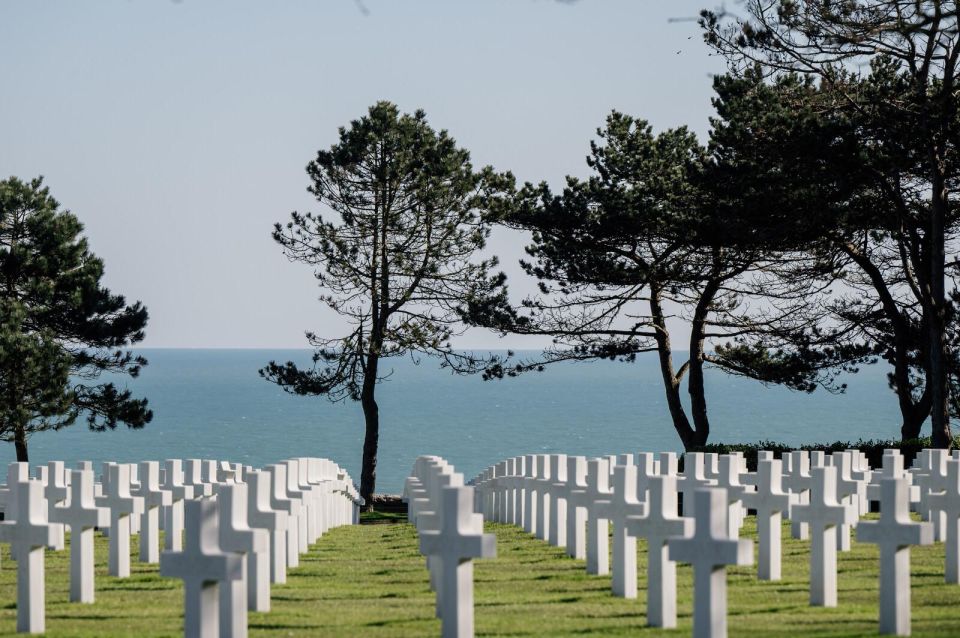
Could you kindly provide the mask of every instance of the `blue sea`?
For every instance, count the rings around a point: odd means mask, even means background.
[[[635,363],[603,362],[564,363],[516,378],[484,382],[478,377],[455,376],[427,358],[418,366],[408,359],[387,360],[394,373],[377,388],[382,425],[376,491],[398,494],[415,458],[423,453],[444,456],[469,478],[487,465],[512,455],[541,452],[593,455],[639,451],[682,450],[681,445],[669,419],[655,355],[643,355]],[[167,458],[217,458],[259,466],[292,456],[324,456],[344,466],[359,484],[363,431],[362,408],[355,402],[333,404],[324,398],[292,396],[258,377],[258,369],[271,360],[309,362],[309,350],[148,349],[140,351],[150,362],[138,379],[123,381],[140,396],[148,397],[155,419],[142,430],[89,431],[84,422],[60,431],[35,434],[28,442],[31,464],[63,459],[70,465],[79,460],[131,462]],[[886,366],[877,364],[845,378],[849,385],[846,394],[802,394],[709,370],[706,378],[712,442],[778,441],[793,444],[899,436],[897,401],[885,382]],[[0,446],[0,463],[16,460],[12,443]]]

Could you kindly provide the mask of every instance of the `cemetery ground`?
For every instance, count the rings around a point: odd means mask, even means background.
[[[287,585],[273,585],[270,613],[249,612],[250,636],[439,636],[440,622],[434,618],[434,595],[430,590],[423,556],[418,551],[416,530],[400,516],[372,514],[377,523],[335,528],[323,536],[288,574]],[[645,626],[645,546],[638,540],[639,599],[627,600],[610,595],[610,576],[587,576],[583,562],[566,557],[562,548],[555,548],[513,526],[487,523],[485,529],[496,534],[498,558],[475,561],[476,632],[477,636],[690,635],[692,618],[692,573],[689,565],[678,565],[678,629],[653,629]],[[877,636],[878,592],[878,546],[854,542],[852,551],[838,553],[838,608],[811,608],[808,604],[808,542],[790,539],[789,522],[783,526],[783,581],[773,583],[756,580],[756,566],[728,568],[730,635],[769,636]],[[107,539],[96,535],[96,604],[68,603],[69,553],[47,551],[47,635],[52,636],[181,636],[183,605],[182,580],[159,577],[157,566],[137,562],[135,540],[131,542],[131,578],[120,579],[107,576]],[[943,583],[943,544],[912,548],[913,636],[956,636],[960,631],[960,586]],[[0,635],[15,633],[15,568],[5,543],[0,563]],[[756,539],[754,517],[749,517],[740,536]]]

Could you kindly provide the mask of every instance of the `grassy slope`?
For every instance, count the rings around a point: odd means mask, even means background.
[[[415,532],[409,525],[388,523],[336,529],[321,539],[291,572],[287,584],[274,587],[271,613],[250,613],[251,635],[298,636],[439,636],[439,622],[433,618],[434,598],[428,587],[428,575],[417,549]],[[498,537],[498,559],[475,562],[477,635],[515,636],[612,635],[690,635],[692,575],[688,566],[679,567],[679,630],[665,631],[645,628],[645,552],[640,548],[640,599],[631,601],[609,595],[609,577],[587,576],[582,562],[569,559],[560,551],[509,526],[487,524]],[[730,635],[781,636],[790,631],[799,635],[846,636],[877,635],[877,552],[875,546],[855,544],[852,552],[839,554],[839,608],[831,609],[810,608],[807,603],[807,542],[784,540],[784,579],[779,583],[758,582],[753,568],[729,569]],[[106,539],[97,538],[97,603],[91,606],[67,603],[69,558],[66,552],[47,552],[47,618],[48,636],[179,636],[182,624],[182,589],[179,581],[159,578],[155,567],[133,562],[131,579],[116,579],[106,576]],[[960,635],[960,586],[942,583],[943,545],[913,549],[913,629],[916,636]],[[15,567],[4,544],[0,577],[0,634],[13,633],[15,625]],[[755,537],[752,517],[743,535]]]

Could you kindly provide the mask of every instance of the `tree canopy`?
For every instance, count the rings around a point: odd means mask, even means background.
[[[503,179],[488,169],[474,171],[467,150],[461,149],[447,132],[431,129],[423,111],[404,115],[390,102],[377,102],[365,115],[339,131],[339,141],[328,150],[321,150],[307,168],[311,194],[339,219],[329,221],[319,214],[293,212],[289,223],[276,225],[273,235],[289,259],[312,266],[323,295],[320,300],[350,323],[350,332],[341,338],[327,338],[308,331],[307,339],[315,349],[312,367],[304,368],[292,362],[270,362],[260,374],[292,393],[361,401],[366,424],[360,494],[369,501],[374,491],[379,430],[379,412],[374,387],[389,373],[381,367],[381,359],[406,355],[434,357],[458,372],[481,369],[484,361],[452,347],[449,339],[465,329],[460,320],[468,301],[499,295],[504,276],[491,273],[497,259],[480,257],[490,230],[480,217],[481,204]]]
[[[13,177],[0,182],[0,341],[0,438],[16,443],[18,460],[28,461],[27,444],[30,433],[67,427],[83,415],[92,430],[113,429],[119,422],[138,429],[153,419],[146,400],[135,398],[129,390],[103,378],[124,374],[136,377],[147,361],[125,349],[143,339],[148,311],[138,302],[128,306],[124,298],[101,286],[104,263],[90,252],[80,221],[71,213],[62,209],[39,178],[26,182]]]
[[[951,444],[949,421],[951,360],[949,330],[954,312],[948,282],[952,275],[946,257],[958,223],[954,203],[957,178],[956,150],[960,126],[957,96],[960,12],[954,2],[929,1],[865,0],[837,3],[789,0],[744,0],[744,16],[708,11],[701,14],[707,42],[722,54],[737,72],[756,65],[771,77],[794,72],[818,78],[834,112],[845,113],[855,124],[859,140],[873,153],[864,166],[873,171],[872,184],[877,204],[876,211],[864,219],[861,228],[880,233],[885,239],[874,251],[861,245],[848,254],[880,301],[879,327],[888,322],[895,337],[888,352],[900,351],[897,360],[912,362],[896,365],[893,381],[901,401],[905,432],[918,430],[929,404],[934,444],[945,447]],[[906,357],[903,344],[918,330],[924,343]],[[888,298],[900,294],[901,282],[914,301],[904,304]],[[900,271],[896,286],[888,286],[890,266]],[[853,316],[863,316],[864,306],[853,310]],[[903,312],[911,304],[909,319]]]

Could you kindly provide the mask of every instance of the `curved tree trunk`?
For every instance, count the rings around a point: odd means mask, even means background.
[[[905,402],[901,400],[901,410],[903,422],[901,428],[901,436],[903,441],[920,438],[923,424],[930,414],[931,406],[931,394],[929,384],[925,389],[919,400],[915,402],[911,400]]]
[[[661,372],[665,392],[669,411],[675,428],[686,450],[692,449],[697,445],[696,438],[696,433],[691,426],[682,404],[679,391],[680,381],[680,375],[676,374],[673,367],[672,352],[669,333],[667,329],[661,303],[661,291],[655,286],[651,285],[650,305]]]
[[[935,171],[937,176],[933,183],[933,201],[930,232],[930,251],[931,271],[930,294],[931,315],[928,325],[928,364],[927,383],[931,390],[931,409],[932,447],[950,449],[952,440],[949,420],[949,393],[945,354],[946,350],[945,328],[946,304],[944,289],[945,266],[944,225],[947,204],[946,185],[939,171]]]
[[[893,372],[891,376],[893,389],[897,396],[902,421],[901,430],[902,441],[920,438],[922,425],[931,411],[931,376],[926,375],[924,392],[919,400],[914,401],[910,375],[909,357],[912,348],[919,347],[925,352],[929,352],[929,342],[924,347],[925,335],[914,335],[909,319],[901,311],[879,267],[871,261],[858,247],[851,243],[841,245],[842,250],[851,258],[868,277],[878,295],[883,311],[891,326],[893,339]],[[929,333],[928,325],[922,325],[920,330]]]
[[[29,462],[28,457],[27,441],[26,439],[25,428],[22,426],[16,426],[15,431],[15,447],[18,462]]]
[[[373,498],[376,482],[376,472],[379,436],[379,411],[375,396],[378,362],[378,356],[369,356],[361,394],[361,405],[363,410],[365,422],[365,435],[363,449],[360,492],[361,497],[365,500],[364,511],[373,511]]]
[[[691,399],[691,410],[694,422],[696,446],[706,445],[710,434],[710,425],[708,417],[703,368],[705,358],[704,353],[707,317],[722,283],[721,270],[721,254],[719,249],[714,249],[712,275],[702,290],[692,318],[690,339],[688,391]]]

